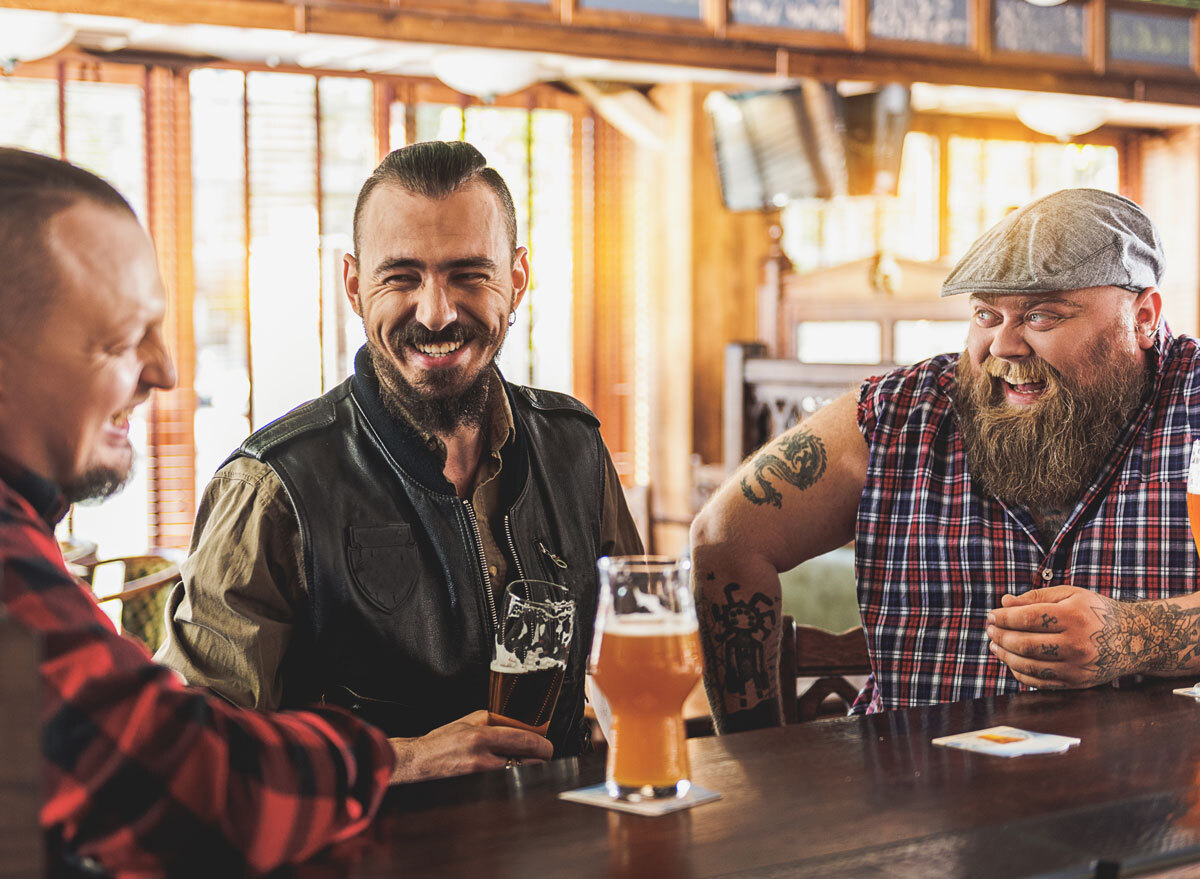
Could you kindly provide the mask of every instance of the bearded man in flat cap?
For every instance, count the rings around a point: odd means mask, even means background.
[[[852,710],[863,713],[1037,689],[1088,688],[1129,674],[1176,675],[1200,672],[1200,596],[1196,595],[1197,555],[1187,520],[1186,491],[1192,437],[1200,435],[1200,342],[1171,335],[1160,319],[1163,258],[1159,236],[1148,216],[1132,201],[1107,192],[1077,188],[1049,195],[1016,211],[976,241],[944,282],[942,296],[966,294],[971,312],[966,348],[872,378],[766,445],[718,492],[693,525],[692,541],[709,695],[719,730],[730,731],[780,722],[778,682],[739,674],[736,658],[724,656],[739,603],[753,604],[765,626],[766,668],[777,674],[779,572],[854,539],[859,602],[874,672]],[[761,479],[775,486],[766,499],[747,488]]]

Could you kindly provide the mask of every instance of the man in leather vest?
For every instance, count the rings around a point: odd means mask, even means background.
[[[569,396],[505,383],[493,363],[530,281],[527,250],[516,245],[515,209],[507,186],[476,149],[465,143],[420,143],[391,153],[360,191],[354,218],[355,254],[344,258],[345,290],[367,333],[351,378],[254,434],[222,465],[203,496],[182,581],[168,601],[168,640],[157,657],[194,684],[207,686],[236,704],[265,710],[332,701],[384,728],[398,755],[397,780],[413,780],[511,765],[515,759],[575,755],[585,746],[584,681],[596,604],[596,559],[602,555],[640,553],[642,547],[593,414]],[[576,629],[560,697],[546,735],[485,724],[491,648],[504,584],[521,577],[555,581],[571,591],[577,607]]]

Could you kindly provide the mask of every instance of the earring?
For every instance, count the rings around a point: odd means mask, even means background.
[[[515,310],[509,313],[511,314],[507,322],[508,326],[511,327],[516,323],[516,317]]]

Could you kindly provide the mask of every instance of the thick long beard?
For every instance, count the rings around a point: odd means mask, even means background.
[[[1100,378],[1087,388],[1068,383],[1059,372],[1036,356],[1020,364],[1021,381],[1044,381],[1046,388],[1039,402],[1027,407],[1015,407],[1004,403],[1004,381],[987,373],[1002,373],[1002,363],[985,361],[982,368],[974,367],[965,351],[958,360],[956,402],[971,478],[1003,502],[1036,510],[1072,508],[1106,461],[1143,394],[1148,381],[1146,370],[1139,363],[1119,362],[1109,354],[1113,349],[1106,338],[1099,340],[1091,353]]]

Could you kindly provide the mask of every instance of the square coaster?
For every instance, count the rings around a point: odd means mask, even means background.
[[[1080,743],[1080,738],[1028,731],[1005,726],[991,728],[932,739],[932,744],[939,746],[958,748],[974,752],[1006,757],[1012,757],[1033,754],[1046,754],[1061,753]]]
[[[722,794],[693,785],[688,793],[682,797],[636,802],[615,799],[610,797],[603,783],[597,785],[559,793],[559,799],[647,816],[660,816],[720,799]]]

